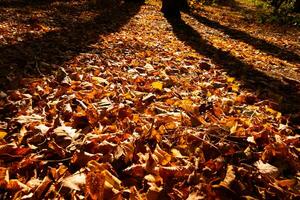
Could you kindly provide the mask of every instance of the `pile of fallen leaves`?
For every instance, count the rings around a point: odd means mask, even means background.
[[[278,111],[273,101],[260,99],[254,94],[241,88],[240,82],[229,76],[209,59],[203,58],[175,39],[161,14],[156,7],[144,5],[139,13],[118,33],[102,36],[100,45],[94,44],[94,52],[79,55],[58,69],[53,75],[40,78],[23,78],[19,89],[0,92],[1,129],[0,134],[0,198],[5,199],[133,199],[190,199],[295,199],[300,197],[300,145],[299,134],[289,124],[289,118]],[[95,56],[100,50],[103,58]],[[159,40],[169,41],[160,45]],[[160,38],[155,34],[162,34]]]

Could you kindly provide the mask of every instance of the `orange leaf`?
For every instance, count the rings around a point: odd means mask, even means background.
[[[102,200],[104,197],[104,192],[105,176],[103,173],[99,173],[89,172],[86,178],[86,189],[87,193],[86,195],[91,197],[92,200]]]

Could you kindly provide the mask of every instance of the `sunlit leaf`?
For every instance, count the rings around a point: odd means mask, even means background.
[[[0,130],[0,140],[4,138],[7,134],[8,133],[2,130]]]
[[[279,175],[279,171],[277,167],[274,166],[269,164],[270,163],[265,163],[260,160],[258,161],[254,164],[258,169],[260,173],[268,175],[275,177]]]
[[[80,190],[80,187],[86,184],[86,175],[83,173],[77,172],[79,173],[74,174],[63,179],[62,184],[64,186],[69,188],[73,190]]]
[[[154,82],[151,84],[152,88],[160,90],[164,89],[163,88],[163,83],[159,81],[155,81],[157,82]]]
[[[155,150],[153,154],[159,163],[163,165],[166,165],[171,161],[172,157],[171,155],[164,151],[158,146],[160,145],[157,145]]]

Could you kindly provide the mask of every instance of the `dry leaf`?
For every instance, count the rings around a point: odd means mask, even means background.
[[[39,199],[41,198],[43,193],[48,190],[52,182],[50,179],[49,177],[48,179],[47,175],[36,189],[34,192],[33,196],[35,197],[33,198]]]
[[[129,200],[143,200],[143,199],[140,194],[137,190],[135,186],[132,186],[130,189],[130,195]]]
[[[4,138],[7,134],[8,133],[2,130],[0,130],[0,140]]]
[[[156,148],[153,154],[155,159],[156,159],[158,163],[162,165],[166,165],[171,161],[172,157],[171,155],[161,149],[157,143]]]
[[[235,175],[234,169],[232,165],[228,165],[227,168],[227,170],[224,180],[219,184],[228,188],[230,188],[231,183],[235,180],[236,176]]]
[[[151,84],[152,88],[160,90],[164,89],[163,88],[163,83],[159,81],[155,81],[157,82],[154,82]]]
[[[78,172],[74,174],[63,179],[62,184],[62,186],[70,188],[72,190],[77,190],[79,191],[81,186],[85,185],[86,183],[86,175],[83,173]]]
[[[104,193],[105,175],[102,173],[98,173],[91,172],[87,174],[86,181],[86,197],[90,196],[89,197],[93,200],[103,200],[104,198]]]
[[[258,160],[260,161],[255,162],[255,164],[254,164],[258,169],[260,173],[272,176],[273,177],[277,177],[279,175],[279,171],[277,167],[274,166],[267,163],[262,162],[264,161]]]

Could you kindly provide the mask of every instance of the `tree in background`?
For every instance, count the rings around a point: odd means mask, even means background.
[[[286,7],[283,9],[288,12],[299,12],[300,10],[300,0],[269,0],[268,3],[274,8],[274,12],[277,13],[279,12],[282,7]]]
[[[285,1],[287,0],[273,0],[270,2],[271,6],[273,6],[275,10],[275,12],[278,12],[279,9],[284,2]]]
[[[294,5],[294,11],[298,13],[300,12],[300,0],[296,0],[295,4]]]

